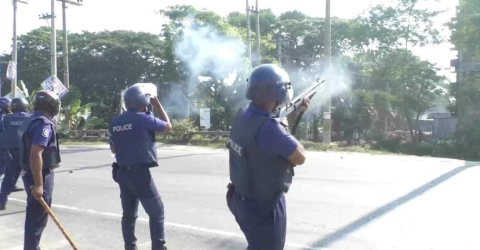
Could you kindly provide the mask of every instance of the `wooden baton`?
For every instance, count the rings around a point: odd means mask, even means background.
[[[78,250],[78,249],[75,244],[70,237],[58,220],[51,209],[49,207],[46,203],[42,196],[38,201],[39,201],[44,209],[50,216],[54,221],[57,226],[68,241],[73,248],[74,250]]]

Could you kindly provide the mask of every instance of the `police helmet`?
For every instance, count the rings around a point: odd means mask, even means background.
[[[248,81],[246,94],[246,98],[255,102],[274,102],[280,105],[289,101],[293,96],[293,89],[287,72],[277,65],[271,64],[263,64],[254,69]]]
[[[12,112],[27,112],[29,107],[29,104],[27,100],[23,98],[14,98],[11,102],[11,108]]]
[[[151,96],[143,90],[141,85],[136,84],[130,87],[125,91],[124,96],[124,101],[125,105],[128,110],[133,109],[137,110],[147,106],[150,104],[150,98]]]
[[[43,90],[38,92],[34,95],[33,105],[35,109],[40,109],[44,110],[48,112],[52,115],[55,116],[59,114],[61,101],[59,97],[55,92],[47,90]]]
[[[1,97],[0,100],[0,108],[2,112],[6,112],[8,113],[10,109],[11,104],[11,100],[10,99],[5,97]]]

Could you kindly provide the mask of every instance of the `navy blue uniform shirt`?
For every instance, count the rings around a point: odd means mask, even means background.
[[[45,122],[41,120],[35,120],[30,126],[30,127],[27,132],[28,137],[32,139],[32,145],[39,145],[44,147],[48,147],[50,144],[53,138],[51,125],[43,123]],[[39,110],[37,110],[31,115],[36,116],[43,116],[48,117],[48,116]]]
[[[142,118],[141,123],[139,123],[143,126],[142,129],[149,131],[154,131],[163,132],[168,124],[166,122],[157,118],[150,112],[138,112],[134,110],[129,110],[125,112],[136,113],[138,113],[136,114]],[[109,132],[110,145],[114,145],[112,136],[114,131],[114,127],[110,127]],[[132,129],[130,128],[120,128],[123,129]]]
[[[280,157],[288,158],[295,151],[298,146],[298,143],[295,139],[277,120],[269,119],[261,125],[257,132],[257,144],[259,148],[271,153],[273,157],[282,156]],[[258,104],[250,103],[246,111],[242,116],[245,119],[255,116],[270,116],[271,113],[257,105]]]

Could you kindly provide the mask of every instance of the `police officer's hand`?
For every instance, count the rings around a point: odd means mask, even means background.
[[[43,196],[43,185],[35,185],[32,189],[31,193],[36,200],[40,200]]]
[[[309,98],[304,98],[302,104],[299,108],[299,112],[303,112],[307,110],[309,106],[310,102]]]

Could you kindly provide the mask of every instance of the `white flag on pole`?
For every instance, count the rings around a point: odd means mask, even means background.
[[[12,80],[16,78],[17,68],[16,62],[12,61],[9,61],[7,70],[6,74],[6,78],[10,80]]]

